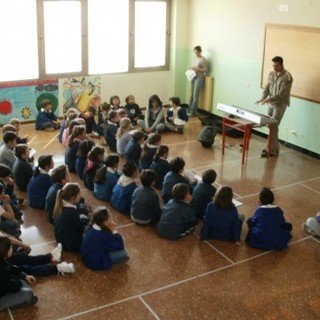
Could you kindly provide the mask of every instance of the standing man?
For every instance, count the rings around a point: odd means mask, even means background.
[[[271,147],[269,151],[270,156],[278,156],[279,152],[278,129],[279,126],[286,109],[290,104],[290,93],[292,85],[293,79],[291,75],[288,71],[284,69],[283,62],[283,58],[279,56],[275,56],[272,60],[273,64],[273,71],[269,74],[268,78],[268,82],[264,89],[261,99],[256,102],[262,104],[260,105],[268,104],[268,115],[272,117],[278,121],[278,122],[270,127],[271,141]],[[260,157],[267,157],[267,149],[263,149]]]

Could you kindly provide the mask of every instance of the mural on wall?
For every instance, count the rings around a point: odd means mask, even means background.
[[[41,108],[41,105],[44,100],[50,100],[52,104],[52,110],[55,112],[58,107],[58,80],[49,80],[44,81],[29,81],[12,83],[2,84],[0,86],[0,124],[5,124],[12,118],[17,118],[22,121],[31,121],[36,119],[38,112]]]
[[[100,76],[96,76],[92,77],[80,77],[74,78],[60,79],[60,87],[62,91],[63,101],[62,100],[63,110],[64,114],[68,109],[73,108],[77,108],[80,112],[84,112],[89,105],[95,105],[95,100],[99,100],[101,89],[101,83]]]

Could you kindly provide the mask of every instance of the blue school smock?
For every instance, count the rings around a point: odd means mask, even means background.
[[[254,216],[250,219],[253,226],[249,228],[247,239],[247,243],[252,247],[264,250],[282,249],[286,247],[289,241],[292,237],[291,233],[287,230],[284,227],[286,223],[283,212],[279,207],[272,205],[268,205],[266,206],[262,206],[256,209]]]
[[[81,256],[82,260],[87,267],[93,270],[106,270],[112,268],[112,261],[109,254],[111,252],[117,251],[124,250],[124,245],[123,240],[120,234],[113,234],[107,231],[103,230],[98,230],[93,227],[90,227],[83,239],[80,251]]]
[[[225,241],[240,241],[242,222],[240,219],[238,214],[237,209],[234,205],[229,209],[225,209],[217,208],[213,202],[210,202],[207,206],[203,219],[203,226],[201,230],[201,240],[213,239]]]

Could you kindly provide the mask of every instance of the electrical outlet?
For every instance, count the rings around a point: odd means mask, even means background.
[[[279,12],[288,12],[289,11],[289,7],[288,4],[279,4]]]

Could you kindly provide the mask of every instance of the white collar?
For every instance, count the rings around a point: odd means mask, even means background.
[[[103,230],[96,224],[93,224],[92,227],[94,229],[99,231]]]
[[[40,167],[39,168],[40,173],[44,174],[48,174],[48,172]]]
[[[107,167],[107,170],[108,172],[113,174],[116,173],[116,170],[112,169],[111,167]]]
[[[63,202],[63,207],[73,208],[76,209],[77,208],[76,205],[74,205],[64,200],[62,200]]]
[[[269,208],[267,209],[272,208],[276,208],[279,206],[271,204],[266,204],[268,205],[262,205],[259,207],[264,208]]]

